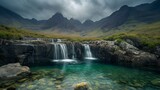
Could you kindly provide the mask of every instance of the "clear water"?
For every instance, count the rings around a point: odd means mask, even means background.
[[[41,78],[36,80],[22,83],[18,88],[18,90],[73,90],[74,85],[81,82],[87,82],[89,86],[89,90],[160,90],[160,87],[156,86],[151,83],[151,81],[156,79],[160,79],[160,75],[156,73],[152,72],[134,69],[117,66],[103,64],[95,63],[91,63],[91,61],[87,61],[86,63],[82,64],[71,65],[67,64],[51,66],[32,67],[31,70],[35,72],[40,71],[49,71],[56,70],[59,72],[51,72],[54,74],[58,75],[63,76],[63,79],[57,81],[55,77],[52,78],[51,76],[45,75]]]

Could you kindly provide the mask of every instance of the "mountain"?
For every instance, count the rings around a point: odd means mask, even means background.
[[[109,16],[98,21],[94,22],[90,20],[87,20],[83,23],[75,19],[71,18],[70,20],[65,17],[60,13],[58,12],[50,18],[47,20],[37,20],[33,18],[34,19],[26,19],[17,14],[16,13],[1,6],[0,7],[0,24],[18,27],[19,28],[24,28],[34,30],[50,30],[52,31],[57,30],[62,32],[79,31],[77,32],[93,30],[97,29],[102,30],[106,30],[119,27],[123,25],[126,25],[132,23],[151,23],[155,22],[160,21],[160,0],[157,0],[151,3],[143,4],[134,7],[130,7],[126,5],[123,6],[118,10],[114,12]]]
[[[73,30],[80,30],[80,29],[82,25],[80,21],[72,19],[69,20],[62,15],[62,14],[57,12],[57,13],[47,20],[41,20],[39,21],[33,18],[34,19],[26,19],[17,14],[16,13],[1,6],[0,7],[0,24],[11,26],[17,27],[20,28],[24,28],[34,30],[48,30],[48,29],[52,30],[56,30],[56,29],[64,31]]]
[[[97,28],[106,29],[116,28],[116,27],[120,26],[129,22],[132,22],[133,24],[133,21],[139,22],[150,23],[158,21],[160,21],[160,0],[157,0],[152,3],[150,4],[142,4],[135,7],[129,7],[126,5],[122,6],[119,10],[115,12],[108,17],[104,18],[99,21],[96,22]]]
[[[0,7],[0,23],[2,24],[9,25],[13,25],[15,23],[19,23],[19,24],[23,22],[24,21],[26,20],[24,19],[19,15],[1,6]]]

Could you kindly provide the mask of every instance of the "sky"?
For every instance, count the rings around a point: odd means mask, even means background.
[[[99,20],[110,15],[115,11],[119,9],[119,8],[124,5],[133,6],[131,7],[141,4],[146,3],[150,3],[156,0],[0,0],[0,5],[17,13],[22,16],[22,17],[31,19],[34,18],[38,20],[46,20],[50,18],[57,12],[61,13],[66,17],[69,19],[72,18],[79,20],[82,22],[88,19],[95,21]]]

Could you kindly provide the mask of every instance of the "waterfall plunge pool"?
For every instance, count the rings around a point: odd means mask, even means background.
[[[109,65],[97,63],[92,62],[94,61],[89,60],[84,63],[78,64],[66,64],[66,63],[54,65],[55,66],[47,66],[31,67],[31,71],[39,73],[38,75],[31,78],[36,78],[34,79],[21,83],[18,84],[20,85],[16,88],[19,90],[73,90],[74,85],[81,82],[85,82],[88,84],[89,88],[89,90],[159,90],[160,88],[157,84],[156,86],[156,80],[160,80],[160,75],[156,73],[148,71],[139,70],[135,69],[127,68],[119,66]],[[39,78],[36,79],[38,76]]]

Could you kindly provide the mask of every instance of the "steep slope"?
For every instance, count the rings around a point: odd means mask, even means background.
[[[24,20],[21,16],[5,8],[0,6],[0,23],[3,24],[8,25],[21,24]]]
[[[150,4],[144,4],[134,7],[123,6],[117,11],[112,14],[112,15],[101,20],[96,22],[97,28],[106,29],[116,28],[117,27],[127,23],[135,23],[139,22],[150,23],[158,21],[160,21],[160,0],[156,0],[156,1]]]
[[[71,30],[78,30],[77,26],[78,28],[78,24],[80,27],[81,23],[77,20],[72,19],[70,20],[69,20],[66,18],[60,13],[57,13],[50,18],[51,19],[46,20],[45,24],[43,28],[44,29],[50,29],[54,30],[57,29],[62,31],[66,31],[64,32]]]

